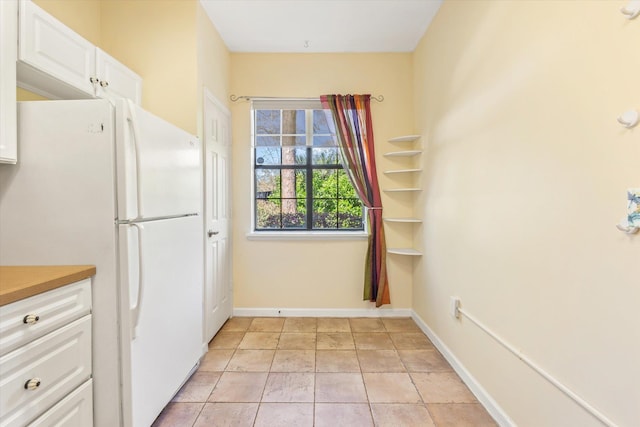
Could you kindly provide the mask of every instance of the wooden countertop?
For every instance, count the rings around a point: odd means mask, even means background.
[[[72,283],[92,276],[96,274],[96,270],[95,266],[89,265],[72,265],[70,266],[0,266],[0,306],[5,305],[23,299]]]

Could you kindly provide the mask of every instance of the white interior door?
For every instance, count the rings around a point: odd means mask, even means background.
[[[217,101],[209,91],[205,88],[204,99],[205,191],[205,288],[204,295],[205,323],[204,330],[206,343],[213,337],[232,313],[231,237],[230,222],[230,130],[231,124],[229,111]]]

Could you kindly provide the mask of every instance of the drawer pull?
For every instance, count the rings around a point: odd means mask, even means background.
[[[38,378],[33,378],[25,382],[24,387],[27,390],[36,390],[41,384],[41,380]]]
[[[40,319],[41,318],[37,315],[33,314],[28,314],[30,315],[26,315],[23,319],[23,323],[28,324],[33,324],[37,323]]]

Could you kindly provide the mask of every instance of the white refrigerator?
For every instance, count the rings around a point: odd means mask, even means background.
[[[94,424],[98,427],[148,427],[192,372],[204,352],[202,328],[203,248],[201,145],[197,138],[124,100],[96,100],[22,102],[18,106],[19,164],[0,166],[0,265],[95,264],[98,270],[92,284],[94,411]]]

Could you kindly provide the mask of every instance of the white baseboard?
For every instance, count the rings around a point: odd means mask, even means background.
[[[411,316],[416,323],[445,358],[467,386],[498,424],[502,427],[515,427],[516,423],[512,420],[462,364],[451,351],[417,314],[412,309]]]
[[[299,309],[297,308],[233,308],[233,317],[412,317],[412,309],[374,308],[348,309],[320,308]]]

